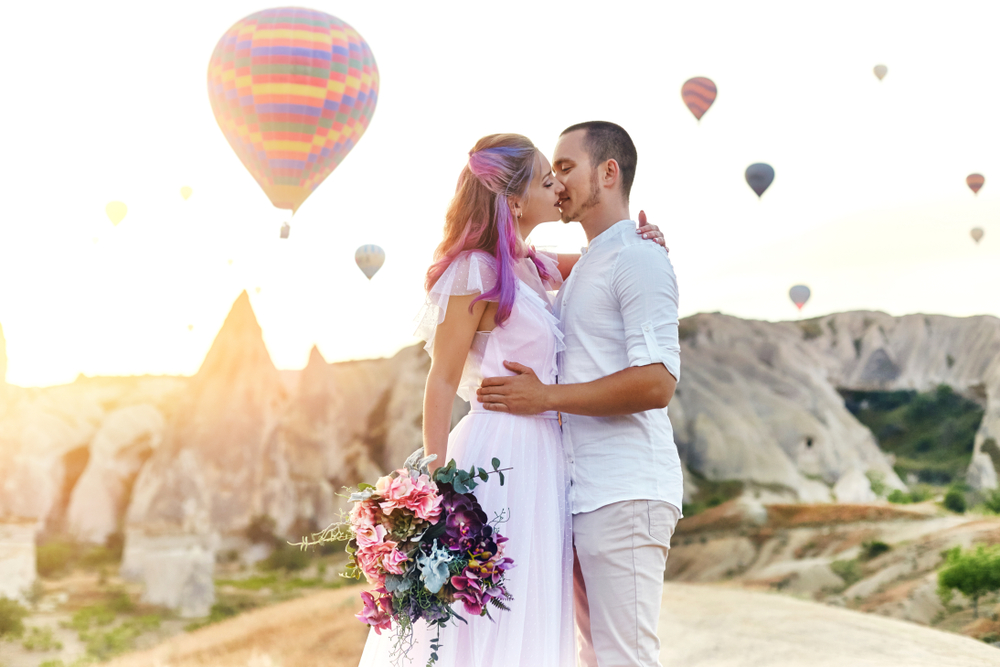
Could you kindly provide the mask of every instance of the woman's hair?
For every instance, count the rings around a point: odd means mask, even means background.
[[[535,173],[538,151],[528,138],[515,134],[494,134],[481,138],[469,153],[469,160],[459,176],[456,193],[447,210],[443,241],[435,251],[434,260],[427,273],[425,287],[429,291],[456,257],[463,251],[480,249],[495,257],[498,280],[494,288],[476,298],[473,303],[482,299],[498,301],[498,311],[495,317],[496,325],[502,325],[510,316],[516,291],[515,262],[526,255],[532,259],[543,279],[550,277],[533,250],[525,245],[519,236],[516,221],[509,206],[508,197],[519,197],[523,204]]]

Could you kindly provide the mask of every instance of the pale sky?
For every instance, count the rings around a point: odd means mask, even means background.
[[[412,321],[423,300],[422,277],[440,237],[443,215],[468,150],[481,135],[497,132],[523,132],[549,155],[561,129],[576,122],[604,118],[628,129],[640,153],[631,212],[644,208],[666,234],[680,285],[682,316],[709,310],[774,321],[799,316],[786,294],[791,284],[806,283],[814,293],[802,316],[857,309],[966,315],[1000,313],[1000,51],[997,45],[1000,3],[838,2],[357,2],[317,0],[307,5],[349,22],[368,42],[380,67],[381,87],[372,123],[356,148],[299,210],[286,241],[277,232],[290,213],[274,208],[229,147],[213,118],[206,92],[207,62],[218,39],[233,23],[267,4],[232,0],[112,3],[96,1],[5,6],[4,75],[0,312],[9,357],[8,382],[25,386],[51,386],[85,375],[193,374],[235,299],[246,288],[277,367],[302,368],[314,343],[329,361],[387,355],[412,342]],[[698,124],[680,99],[680,86],[691,76],[710,76],[720,88],[717,101]],[[534,243],[574,251],[586,241],[578,225],[552,224],[535,232]],[[388,257],[371,283],[353,263],[357,246],[379,243]],[[777,177],[760,202],[745,183],[743,172],[753,162],[770,162]],[[126,219],[114,228],[103,210],[114,199],[129,205]],[[964,184],[972,171],[988,179],[977,197]],[[968,235],[975,225],[987,232],[978,247]],[[871,72],[880,62],[889,67],[882,83]],[[194,189],[188,202],[178,192],[183,185]]]

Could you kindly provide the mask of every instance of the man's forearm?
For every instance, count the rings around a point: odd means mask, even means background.
[[[661,363],[644,366],[631,367],[600,379],[585,383],[546,386],[548,409],[571,414],[600,417],[630,414],[666,407],[673,396],[677,381]]]

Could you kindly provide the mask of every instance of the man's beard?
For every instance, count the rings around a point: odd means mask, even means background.
[[[561,218],[562,222],[567,223],[573,221],[578,221],[582,214],[598,205],[600,201],[600,187],[599,187],[597,170],[593,169],[590,183],[591,186],[589,196],[576,210],[561,212]]]

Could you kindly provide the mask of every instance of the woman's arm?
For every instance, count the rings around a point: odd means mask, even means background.
[[[434,340],[432,361],[425,388],[423,414],[423,438],[425,455],[437,454],[437,459],[430,464],[431,471],[445,464],[448,440],[451,424],[452,408],[467,356],[471,348],[474,337],[489,302],[479,301],[473,306],[471,313],[469,306],[478,294],[449,297],[446,319],[438,325]]]

